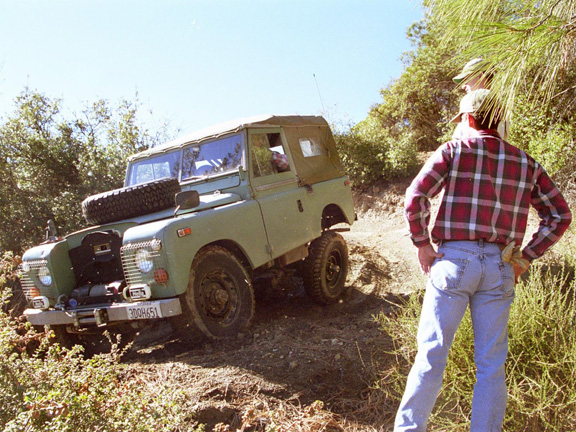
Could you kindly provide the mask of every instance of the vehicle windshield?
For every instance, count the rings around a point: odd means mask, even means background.
[[[169,177],[178,178],[179,175],[181,155],[181,150],[178,150],[162,154],[132,163],[130,167],[127,186],[138,184],[151,181]]]
[[[127,180],[127,186],[133,185],[169,177],[174,177],[182,181],[208,177],[237,170],[244,160],[244,135],[240,133],[208,142],[190,146],[130,163]]]
[[[221,138],[217,140],[197,145],[190,146],[183,149],[182,176],[182,181],[195,178],[210,176],[237,170],[242,163],[244,152],[244,144],[243,133]]]

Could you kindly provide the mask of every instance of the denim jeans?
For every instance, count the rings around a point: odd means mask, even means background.
[[[507,390],[505,382],[505,362],[508,350],[508,337],[507,328],[510,306],[514,297],[514,275],[512,265],[502,262],[498,245],[478,241],[452,241],[443,243],[438,250],[445,255],[436,260],[431,269],[424,298],[417,337],[418,350],[395,421],[395,431],[426,431],[428,420],[442,385],[442,378],[452,340],[469,304],[474,332],[474,358],[477,370],[472,403],[471,432],[492,432],[501,430],[507,401]]]

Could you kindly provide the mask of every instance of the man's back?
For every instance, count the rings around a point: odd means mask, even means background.
[[[406,210],[409,221],[421,220],[422,210],[426,205],[427,198],[435,195],[444,189],[444,193],[432,233],[433,242],[456,240],[482,240],[503,245],[511,243],[521,244],[526,230],[530,205],[534,206],[544,221],[546,229],[537,233],[525,249],[526,258],[531,260],[538,257],[560,237],[554,232],[563,232],[569,223],[564,215],[571,213],[553,183],[539,164],[526,153],[503,140],[493,130],[480,131],[470,138],[448,142],[442,145],[427,163],[427,169],[423,169],[413,182],[407,193]]]

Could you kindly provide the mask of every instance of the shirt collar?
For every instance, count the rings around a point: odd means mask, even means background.
[[[489,129],[485,129],[483,130],[479,130],[478,129],[477,134],[482,137],[489,136],[497,137],[498,138],[502,138],[497,130]]]

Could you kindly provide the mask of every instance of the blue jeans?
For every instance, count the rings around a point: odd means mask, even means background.
[[[499,246],[481,241],[452,241],[443,243],[438,250],[445,255],[436,260],[431,269],[424,298],[417,337],[418,352],[408,378],[405,391],[396,418],[394,431],[426,431],[427,423],[442,385],[442,380],[450,345],[469,304],[474,332],[474,357],[477,370],[472,405],[471,432],[492,432],[501,430],[507,401],[507,390],[505,382],[505,362],[508,350],[508,337],[507,328],[510,306],[514,297],[514,275],[512,265],[502,262]]]

